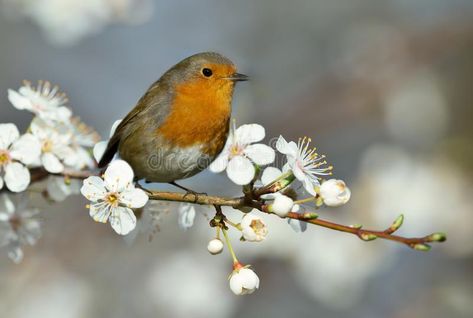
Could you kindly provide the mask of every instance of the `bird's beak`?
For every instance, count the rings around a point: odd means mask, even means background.
[[[226,78],[226,79],[237,82],[238,81],[248,81],[249,79],[250,78],[246,75],[238,73],[235,73],[230,76]]]

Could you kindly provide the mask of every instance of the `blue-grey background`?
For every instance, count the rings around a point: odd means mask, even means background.
[[[342,209],[320,210],[321,216],[349,224],[358,223],[382,229],[401,212],[407,217],[403,235],[419,235],[446,230],[450,241],[426,254],[382,241],[364,243],[351,236],[313,227],[303,234],[293,233],[284,221],[267,216],[270,234],[264,244],[236,243],[241,260],[253,264],[261,279],[261,289],[252,296],[237,298],[230,293],[226,279],[231,270],[229,255],[209,256],[205,246],[213,234],[204,215],[197,216],[195,227],[185,232],[178,230],[174,205],[165,206],[158,233],[148,240],[149,233],[141,234],[131,245],[113,233],[110,227],[94,223],[88,215],[83,198],[75,196],[62,203],[52,205],[31,192],[32,202],[42,210],[44,236],[34,248],[25,248],[25,261],[14,266],[3,253],[0,259],[0,311],[4,317],[393,317],[473,317],[473,201],[473,143],[473,5],[472,1],[408,0],[389,1],[361,0],[346,1],[282,0],[234,1],[186,0],[182,1],[152,1],[154,10],[140,23],[111,23],[71,44],[61,45],[50,40],[33,20],[15,12],[13,1],[5,1],[0,21],[0,122],[13,122],[25,129],[32,117],[11,107],[7,99],[7,88],[18,88],[23,80],[49,79],[67,92],[73,112],[106,137],[113,122],[125,115],[152,82],[174,63],[196,52],[214,50],[229,56],[252,81],[240,84],[235,94],[234,116],[239,124],[255,122],[266,126],[267,140],[282,134],[288,139],[309,135],[335,168],[335,176],[346,180],[352,191],[352,201]],[[223,176],[204,173],[183,183],[205,193],[234,195],[237,189]],[[56,13],[62,15],[75,14],[66,10]]]

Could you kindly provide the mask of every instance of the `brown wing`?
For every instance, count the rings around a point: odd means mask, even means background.
[[[120,141],[125,127],[133,121],[139,114],[141,110],[140,104],[138,104],[122,121],[116,129],[114,134],[109,141],[106,149],[98,165],[99,168],[102,168],[106,166],[110,163],[117,152]]]
[[[153,84],[139,101],[135,107],[122,121],[117,128],[114,134],[111,138],[103,155],[98,165],[99,168],[102,168],[109,164],[119,149],[120,141],[128,137],[133,130],[133,124],[137,122],[143,116],[153,117],[155,125],[160,125],[165,117],[165,113],[168,111],[169,97],[172,93],[168,89],[168,85],[162,83],[162,81],[158,81]]]

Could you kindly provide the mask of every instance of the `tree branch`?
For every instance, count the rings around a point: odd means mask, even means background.
[[[403,220],[402,214],[388,229],[383,231],[363,229],[361,226],[349,226],[336,223],[318,218],[318,214],[311,212],[302,213],[302,214],[292,212],[287,215],[287,218],[305,222],[330,229],[355,235],[364,241],[371,241],[379,238],[404,244],[411,248],[423,251],[427,251],[431,247],[426,243],[443,242],[446,240],[446,235],[442,233],[435,233],[422,237],[410,238],[392,234],[401,227]],[[230,198],[198,194],[161,191],[153,191],[143,188],[142,189],[148,193],[150,200],[158,200],[214,206],[218,207],[227,206],[237,209],[242,208],[255,208],[267,214],[272,214],[262,202],[257,199],[263,194],[276,192],[285,186],[279,182],[276,182],[268,186],[259,188],[254,190],[251,196],[247,196],[234,198]],[[81,180],[91,176],[99,175],[99,171],[93,171],[89,170],[81,171],[71,171],[67,170],[60,174],[51,174],[42,169],[33,169],[31,172],[31,182],[37,182],[46,178],[50,175],[61,176],[66,178],[77,179]]]

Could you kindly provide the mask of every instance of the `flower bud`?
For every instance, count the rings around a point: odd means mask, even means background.
[[[272,205],[270,205],[269,210],[274,213],[283,218],[286,217],[289,212],[291,212],[294,206],[294,201],[290,198],[287,196],[281,194],[276,196]]]
[[[259,288],[259,278],[254,271],[248,268],[244,267],[243,268],[234,270],[230,278],[229,285],[230,283],[230,288],[234,294],[239,295],[245,295],[253,293],[257,289]]]
[[[216,238],[209,241],[207,248],[210,254],[215,255],[220,254],[223,250],[223,246],[224,248],[222,241],[219,239]]]
[[[252,212],[245,215],[242,220],[240,225],[242,230],[243,238],[247,241],[255,242],[259,242],[264,240],[268,232],[266,225],[260,217],[256,213]]]
[[[337,207],[346,204],[349,200],[351,196],[351,191],[346,185],[344,181],[335,179],[331,179],[322,183],[320,187],[320,195],[324,201],[325,205],[332,207]]]

